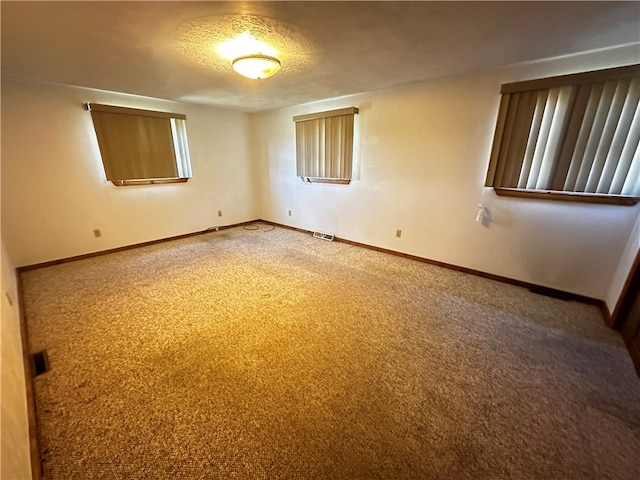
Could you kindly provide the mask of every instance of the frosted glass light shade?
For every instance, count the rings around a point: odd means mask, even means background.
[[[273,76],[281,67],[281,63],[277,58],[260,54],[253,54],[239,57],[232,61],[232,68],[238,73],[250,79],[263,79]]]

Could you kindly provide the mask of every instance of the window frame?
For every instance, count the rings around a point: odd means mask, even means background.
[[[556,172],[565,151],[572,152],[576,145],[577,138],[568,138],[567,129],[581,127],[586,114],[574,115],[576,92],[581,87],[588,89],[605,82],[640,79],[640,63],[620,67],[503,84],[500,91],[501,99],[493,140],[492,149],[485,182],[485,187],[492,187],[497,195],[530,198],[625,205],[634,205],[640,201],[640,195],[582,192],[570,190],[542,189],[515,187],[511,184],[515,174],[520,174],[523,170],[522,155],[526,155],[521,148],[512,157],[509,143],[521,141],[523,132],[531,134],[530,129],[535,119],[524,116],[512,103],[525,98],[526,94],[532,95],[526,101],[546,90],[569,87],[573,88],[571,102],[559,123],[563,128],[554,130],[553,134],[558,136],[556,154],[551,162],[544,166],[553,172],[549,178],[551,183],[563,181],[569,176],[568,172],[563,175]],[[605,167],[603,164],[597,173],[599,179],[604,175]],[[513,101],[512,94],[523,94]],[[597,138],[600,139],[604,134],[600,131]],[[535,137],[535,149],[539,138]],[[577,137],[575,129],[572,133]],[[640,109],[635,114],[640,115]]]
[[[192,175],[186,127],[186,115],[182,114],[86,102],[86,109],[91,112],[93,124],[106,180],[116,186],[151,185],[187,182]],[[125,134],[127,140],[137,142],[133,148],[141,157],[136,159],[138,170],[150,169],[157,172],[163,169],[172,171],[172,175],[146,175],[141,178],[120,178],[127,164],[118,157],[120,141],[110,137],[117,134]],[[158,164],[152,151],[145,145],[154,134],[163,136],[159,152],[163,157]],[[137,135],[133,133],[134,128],[131,124],[124,127],[114,114],[136,117]],[[168,120],[167,125],[163,124],[162,119]],[[151,122],[145,126],[143,122]],[[118,129],[122,130],[114,134]],[[112,131],[108,132],[110,126]]]

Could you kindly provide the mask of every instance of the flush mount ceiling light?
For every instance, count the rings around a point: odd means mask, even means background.
[[[281,67],[281,62],[276,58],[271,56],[260,54],[253,54],[241,56],[233,60],[232,65],[233,69],[238,73],[250,79],[264,79],[273,76]]]
[[[294,25],[272,18],[247,14],[238,14],[234,15],[216,15],[190,20],[179,26],[173,41],[173,46],[181,54],[207,68],[220,72],[240,72],[241,65],[249,63],[244,57],[269,57],[262,65],[271,62],[269,66],[274,69],[272,75],[284,64],[283,73],[288,75],[298,73],[311,68],[318,59],[313,45],[304,32]],[[258,78],[268,78],[261,74]]]

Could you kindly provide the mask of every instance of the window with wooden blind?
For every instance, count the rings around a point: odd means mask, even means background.
[[[354,117],[358,112],[356,106],[342,109],[297,116],[293,118],[296,130],[296,145],[297,175],[305,181],[310,182],[347,184],[351,182],[353,165]]]
[[[191,177],[191,171],[186,130],[186,115],[88,103],[87,107],[91,112],[105,173],[107,180],[118,186],[162,183],[183,182]]]
[[[640,64],[630,66],[501,85],[502,96],[488,171],[485,185],[495,188],[496,194],[633,205],[640,200]]]

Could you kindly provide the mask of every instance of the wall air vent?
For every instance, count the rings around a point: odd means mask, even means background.
[[[329,241],[333,241],[334,240],[334,236],[335,235],[326,233],[316,231],[314,232],[313,233],[313,237],[318,238]]]

